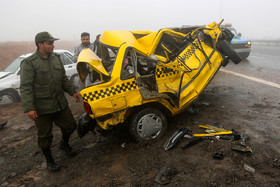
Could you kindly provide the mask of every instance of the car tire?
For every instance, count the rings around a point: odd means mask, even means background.
[[[241,60],[245,60],[247,58],[249,58],[247,57],[251,54],[249,53],[243,53],[238,55],[243,59]]]
[[[70,79],[71,84],[73,85],[75,89],[79,88],[79,84],[80,80],[78,74],[77,73],[73,75],[72,75]]]
[[[228,58],[236,64],[239,64],[242,60],[240,56],[236,53],[234,49],[232,49],[229,43],[225,40],[219,40],[217,44],[217,48],[221,51],[227,56],[228,56]]]
[[[20,101],[19,100],[18,96],[14,93],[11,91],[4,91],[0,93],[0,104],[10,104],[16,102]]]
[[[132,136],[137,142],[141,142],[150,139],[156,139],[160,137],[166,132],[167,126],[167,120],[165,114],[161,111],[155,108],[149,107],[150,108],[145,108],[133,113],[129,121],[129,131]]]

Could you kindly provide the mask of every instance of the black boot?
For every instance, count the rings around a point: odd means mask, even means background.
[[[69,144],[70,135],[66,134],[63,134],[62,137],[62,139],[60,143],[59,148],[64,151],[65,151],[68,156],[75,156],[76,154],[76,153]]]
[[[42,149],[42,151],[46,159],[47,165],[47,169],[51,172],[56,172],[60,170],[60,166],[55,163],[52,156],[50,149],[49,148],[47,149]]]

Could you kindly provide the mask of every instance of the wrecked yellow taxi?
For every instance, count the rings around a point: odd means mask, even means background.
[[[96,54],[89,49],[84,49],[78,57],[77,69],[83,87],[80,92],[83,99],[85,112],[79,119],[78,128],[78,135],[82,137],[97,126],[104,130],[108,130],[118,124],[127,124],[131,135],[138,142],[145,140],[158,138],[164,134],[167,128],[167,116],[173,116],[185,110],[199,95],[208,84],[217,72],[221,66],[226,66],[230,60],[237,64],[242,60],[231,48],[229,44],[233,36],[230,31],[220,27],[221,23],[214,22],[204,27],[172,28],[162,29],[156,32],[148,31],[106,31],[100,36],[99,40],[98,53]]]

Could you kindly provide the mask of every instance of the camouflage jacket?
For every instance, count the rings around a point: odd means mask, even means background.
[[[75,92],[74,88],[65,74],[65,70],[62,62],[58,54],[53,53],[47,58],[43,57],[37,50],[34,54],[27,58],[21,63],[20,78],[20,93],[24,112],[28,112],[34,110],[36,111],[38,115],[51,113],[63,110],[68,106],[67,100],[63,92],[68,92],[72,96]]]

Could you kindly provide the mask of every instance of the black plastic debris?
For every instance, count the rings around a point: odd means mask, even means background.
[[[198,138],[189,142],[183,146],[182,145],[182,149],[186,149],[187,148],[195,145],[203,141],[205,138],[201,137],[199,138]]]
[[[200,102],[194,103],[190,105],[187,109],[189,113],[194,115],[198,113],[198,112],[211,105],[209,102],[205,102],[201,101]]]
[[[164,145],[164,150],[166,151],[172,148],[178,143],[180,139],[184,137],[184,135],[189,133],[191,132],[189,128],[183,127],[182,127],[178,129],[169,139]]]
[[[159,184],[165,185],[170,183],[173,177],[179,173],[177,169],[173,167],[162,166],[160,170],[160,171],[155,178],[155,182],[157,182]]]
[[[224,158],[223,152],[217,152],[213,154],[213,157],[214,159],[223,160]]]
[[[0,129],[3,129],[6,124],[7,124],[8,120],[5,121],[0,123]]]

